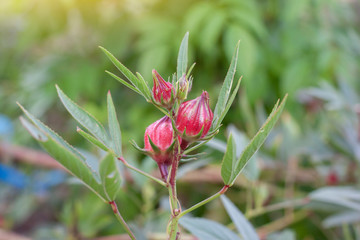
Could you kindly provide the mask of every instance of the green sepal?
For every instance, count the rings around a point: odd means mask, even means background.
[[[148,155],[148,151],[138,146],[136,142],[133,140],[131,140],[130,143],[135,149],[144,154]]]
[[[153,152],[157,153],[161,153],[161,150],[154,144],[149,135],[147,135],[149,142],[152,148]]]
[[[184,129],[183,133],[181,133],[181,137],[186,140],[190,142],[199,141],[203,140],[201,139],[201,135],[202,135],[204,129],[204,125],[203,125],[199,133],[193,136],[188,136],[186,133],[186,126]]]

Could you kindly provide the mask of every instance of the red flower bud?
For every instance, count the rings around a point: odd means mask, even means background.
[[[327,176],[326,179],[327,186],[328,185],[337,185],[339,183],[339,179],[337,173],[334,171],[330,171]]]
[[[168,82],[165,81],[159,74],[156,70],[152,70],[154,85],[152,90],[153,92],[153,97],[156,103],[168,109],[169,109],[173,106],[174,100],[174,89],[172,84]]]
[[[171,163],[172,159],[174,142],[173,137],[173,129],[171,119],[166,116],[148,126],[145,132],[144,141],[145,145],[144,149],[148,155],[152,157],[157,163],[159,167],[162,176],[165,181],[168,174],[167,168]]]
[[[204,137],[208,132],[211,126],[213,118],[213,114],[209,106],[209,101],[208,92],[204,91],[201,96],[195,99],[182,103],[179,108],[178,113],[176,120],[176,125],[178,130],[183,134],[182,138],[188,142],[195,141],[200,139]]]

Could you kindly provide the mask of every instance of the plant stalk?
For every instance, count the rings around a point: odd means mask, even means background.
[[[165,187],[168,185],[165,182],[155,177],[154,177],[151,175],[131,165],[122,157],[118,157],[119,160],[128,168],[140,174],[149,178],[163,186]]]
[[[116,201],[110,201],[109,203],[111,206],[115,216],[116,216],[117,219],[124,228],[125,230],[132,240],[136,240],[135,236],[134,235],[125,221],[121,215],[115,202]]]
[[[200,207],[213,200],[217,198],[223,194],[228,190],[229,186],[230,185],[225,185],[221,190],[212,196],[202,201],[187,209],[181,212],[178,216],[178,218],[180,218],[186,214]]]

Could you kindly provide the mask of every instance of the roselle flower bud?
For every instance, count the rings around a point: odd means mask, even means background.
[[[178,131],[182,133],[182,139],[187,142],[191,142],[199,140],[205,136],[208,132],[211,126],[213,118],[213,113],[209,106],[209,99],[208,94],[205,90],[198,98],[191,100],[185,102],[180,105],[177,116],[176,120],[176,124]]]
[[[192,82],[190,77],[190,79],[187,79],[185,74],[178,80],[177,84],[177,88],[176,95],[177,99],[182,100],[186,99],[188,93],[191,89]]]
[[[172,163],[173,151],[173,147],[175,142],[173,138],[173,129],[171,119],[166,116],[148,126],[145,132],[144,139],[145,146],[144,151],[146,151],[146,154],[152,157],[157,163],[161,174],[163,179],[166,180],[168,173],[168,169],[167,171],[168,166]]]
[[[154,85],[152,90],[153,92],[153,97],[156,103],[165,108],[170,109],[173,105],[175,99],[174,96],[174,90],[173,86],[170,82],[166,82],[159,74],[156,70],[152,70],[153,78]]]

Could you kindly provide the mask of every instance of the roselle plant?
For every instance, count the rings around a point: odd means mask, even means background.
[[[153,180],[157,183],[168,189],[171,213],[167,230],[168,239],[181,239],[179,221],[186,214],[224,194],[231,187],[243,168],[262,144],[277,121],[285,105],[286,96],[281,103],[277,102],[269,117],[238,158],[234,141],[230,134],[221,167],[221,174],[224,184],[223,188],[215,194],[189,208],[183,208],[178,199],[176,184],[177,171],[182,159],[197,157],[193,152],[213,138],[219,131],[222,122],[236,96],[239,89],[241,77],[236,83],[233,89],[234,77],[237,63],[239,43],[238,43],[214,110],[212,111],[209,104],[210,96],[205,90],[196,98],[191,100],[187,99],[192,83],[191,71],[194,65],[188,69],[187,53],[188,49],[188,32],[182,41],[177,61],[177,71],[172,77],[170,82],[164,80],[157,71],[153,70],[153,88],[149,87],[148,82],[138,73],[134,74],[121,63],[109,52],[105,48],[99,47],[127,79],[125,80],[110,72],[106,72],[124,85],[145,98],[147,102],[155,106],[164,116],[147,127],[144,134],[144,148],[139,147],[137,143],[131,142],[136,149],[149,156],[157,163],[161,176],[161,180],[131,165],[122,154],[122,141],[120,128],[110,90],[107,96],[108,130],[97,120],[75,103],[56,85],[57,91],[61,101],[69,112],[86,130],[78,127],[77,132],[94,145],[106,152],[105,156],[99,160],[99,167],[96,171],[88,165],[85,157],[53,131],[36,118],[19,104],[28,120],[20,116],[21,122],[33,137],[61,164],[73,175],[78,178],[101,199],[112,207],[113,212],[132,240],[137,238],[122,217],[115,201],[116,196],[122,185],[121,164],[128,168]],[[241,226],[237,221],[244,218],[231,202],[223,196],[222,200],[236,226]],[[186,218],[180,223],[196,235],[202,229],[196,227],[196,222],[190,222]],[[215,227],[208,232],[215,231],[221,235],[221,231],[225,231],[223,227]],[[257,238],[255,231],[250,230],[251,240]],[[234,239],[238,236],[231,232],[230,239]],[[244,238],[246,234],[239,229]]]

